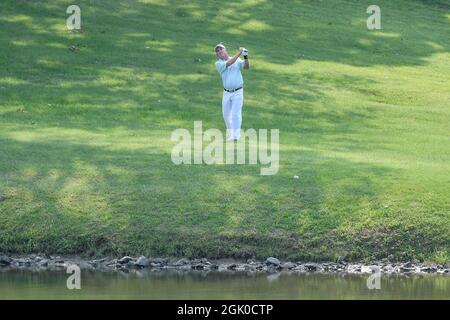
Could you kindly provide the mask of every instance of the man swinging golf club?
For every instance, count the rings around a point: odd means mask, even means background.
[[[240,132],[242,121],[243,91],[243,78],[241,72],[241,68],[249,69],[248,51],[244,48],[239,48],[238,52],[232,57],[229,56],[225,46],[221,42],[214,47],[216,55],[220,59],[216,61],[215,65],[222,79],[224,89],[222,101],[222,112],[226,124],[228,135],[228,140],[234,140],[236,141],[240,139]],[[239,58],[242,53],[244,60]]]

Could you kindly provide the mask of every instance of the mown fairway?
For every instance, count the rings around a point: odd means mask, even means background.
[[[259,0],[218,2],[161,0],[121,1],[75,1],[81,8],[82,32],[68,32],[65,22],[68,1],[1,0],[0,5],[0,251],[27,252],[232,257],[265,257],[269,255],[294,259],[368,259],[388,257],[449,262],[450,258],[450,6],[447,1],[376,1],[382,11],[382,31],[368,31],[366,25],[368,1],[267,1]],[[171,161],[171,132],[178,127],[193,130],[193,121],[202,119],[204,128],[224,128],[221,112],[221,81],[214,67],[213,46],[220,41],[238,42],[249,49],[252,69],[245,72],[244,128],[280,129],[280,169],[276,176],[260,176],[260,165],[174,165]]]

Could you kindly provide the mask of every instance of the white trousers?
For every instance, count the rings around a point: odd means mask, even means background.
[[[231,93],[226,91],[223,92],[222,107],[223,116],[226,124],[229,139],[240,139],[240,132],[242,121],[243,92],[243,88],[239,90]]]

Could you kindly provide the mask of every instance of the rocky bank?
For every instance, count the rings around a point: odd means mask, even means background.
[[[106,258],[89,260],[74,256],[70,257],[54,256],[41,254],[23,255],[12,255],[0,254],[0,271],[19,270],[51,271],[63,270],[72,265],[77,265],[83,270],[111,271],[128,272],[135,270],[162,271],[168,270],[229,272],[274,273],[286,271],[297,273],[344,273],[359,274],[379,272],[386,274],[437,274],[450,275],[450,268],[448,264],[443,265],[406,262],[401,263],[391,262],[386,259],[368,264],[346,262],[346,261],[318,263],[314,262],[290,261],[282,261],[274,257],[269,257],[264,261],[256,261],[252,260],[242,261],[223,259],[219,260],[174,258],[157,258],[141,256],[137,257],[126,256],[113,258]]]

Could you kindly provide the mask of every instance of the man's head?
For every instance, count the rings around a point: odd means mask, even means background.
[[[222,44],[220,43],[216,45],[214,50],[218,58],[222,60],[227,60],[229,57],[228,53],[225,46]]]

